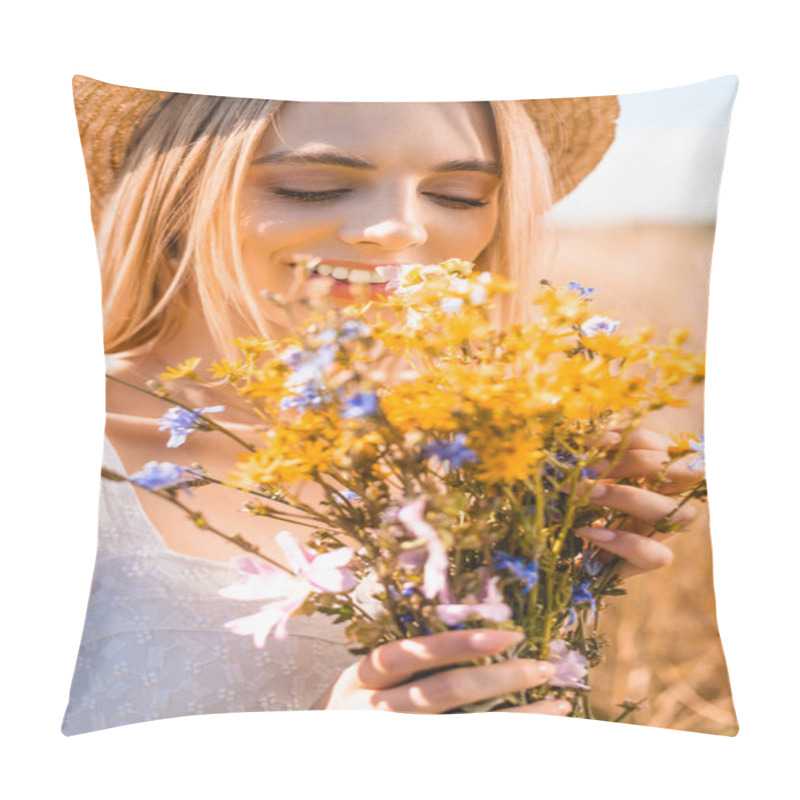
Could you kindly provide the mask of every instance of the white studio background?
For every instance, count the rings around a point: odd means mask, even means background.
[[[365,2],[289,3],[73,2],[18,3],[5,12],[3,124],[5,290],[0,295],[4,333],[4,536],[2,717],[7,740],[1,785],[9,797],[215,798],[231,793],[260,797],[391,798],[554,796],[565,799],[724,796],[727,791],[777,797],[792,780],[794,702],[797,524],[789,507],[796,481],[796,303],[798,298],[796,96],[793,28],[782,0],[764,0],[754,8],[707,1],[573,3]],[[224,715],[148,723],[65,739],[59,731],[80,635],[93,564],[104,409],[98,275],[84,170],[72,106],[71,77],[75,73],[130,86],[214,94],[304,99],[415,100],[510,98],[648,92],[734,74],[740,78],[722,184],[712,278],[706,426],[719,623],[742,732],[735,739],[623,725],[511,715],[423,717],[345,712]]]

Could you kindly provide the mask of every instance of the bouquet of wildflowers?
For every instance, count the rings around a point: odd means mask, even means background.
[[[526,657],[553,661],[557,672],[548,685],[464,709],[483,710],[533,702],[548,695],[573,699],[576,714],[589,715],[587,674],[602,658],[597,622],[606,597],[623,593],[616,573],[620,560],[603,554],[574,533],[584,526],[619,525],[623,516],[589,499],[590,483],[612,470],[621,451],[606,442],[624,440],[650,410],[682,404],[681,391],[703,377],[703,358],[682,349],[685,333],[675,332],[665,345],[653,345],[651,329],[622,334],[618,322],[595,312],[591,290],[574,283],[562,289],[545,282],[534,300],[540,310],[535,323],[501,328],[492,324],[491,312],[499,295],[515,290],[512,283],[454,259],[438,265],[403,267],[391,278],[389,297],[371,306],[369,322],[364,307],[333,308],[320,301],[306,301],[304,315],[288,340],[238,339],[241,358],[212,364],[207,381],[200,377],[198,359],[187,360],[161,377],[220,385],[247,401],[265,425],[260,443],[247,445],[224,483],[250,496],[244,508],[254,515],[301,519],[314,530],[303,544],[286,530],[277,539],[292,570],[263,557],[240,536],[235,539],[250,554],[235,559],[243,580],[223,592],[230,597],[260,601],[253,614],[230,622],[229,628],[263,646],[268,636],[285,637],[287,619],[294,614],[326,614],[344,626],[355,654],[393,640],[461,628],[492,627],[524,631],[525,641],[499,658]],[[171,464],[152,464],[131,479],[174,499],[178,486],[200,486],[212,477]],[[194,431],[220,428],[208,414],[222,408],[193,409],[178,405],[165,415],[162,424],[176,446]],[[683,437],[669,453],[674,461],[692,453],[702,460],[702,442]],[[313,508],[302,501],[297,487],[308,481],[322,488],[326,501]],[[677,497],[678,504],[705,496],[702,480]],[[652,532],[671,530],[669,515]],[[170,398],[162,384],[156,392]]]

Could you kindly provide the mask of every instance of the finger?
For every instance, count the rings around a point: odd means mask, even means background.
[[[496,713],[519,713],[538,714],[560,716],[565,716],[571,712],[572,708],[570,703],[564,700],[547,699],[526,705],[502,709],[496,709]]]
[[[701,471],[688,468],[696,459],[689,457],[673,463],[664,471],[665,465],[671,461],[667,451],[671,445],[670,441],[662,435],[647,429],[637,429],[626,432],[622,429],[613,429],[613,432],[621,434],[621,442],[610,446],[608,450],[609,457],[591,467],[599,476],[612,478],[631,477],[661,478],[660,487],[671,493],[678,493],[702,479],[705,474]],[[614,468],[610,470],[613,462]]]
[[[592,542],[603,550],[623,558],[633,567],[635,571],[625,570],[625,575],[620,571],[621,576],[629,575],[665,567],[672,563],[673,557],[672,551],[665,545],[654,538],[644,536],[630,532],[599,527],[579,528],[575,533],[582,538]]]
[[[666,452],[671,443],[666,437],[653,431],[643,428],[637,428],[626,432],[622,429],[612,429],[621,436],[621,448],[652,450]]]
[[[379,646],[359,662],[356,677],[361,688],[382,689],[398,685],[419,672],[468,661],[487,655],[496,654],[523,640],[524,634],[518,632],[487,629],[472,629],[460,631],[450,631],[433,635],[395,641]]]
[[[615,430],[609,430],[589,437],[587,440],[587,445],[604,451],[613,449],[622,442],[622,435]]]
[[[658,480],[658,487],[667,493],[679,493],[703,479],[704,471],[689,469],[690,459],[671,463],[667,452],[647,449],[635,449],[626,451],[616,458],[606,459],[591,465],[591,470],[600,478],[618,479],[639,477]]]
[[[441,713],[472,703],[497,697],[542,685],[554,674],[555,668],[551,663],[522,658],[486,665],[455,668],[372,694],[371,704],[375,709],[414,713],[434,714]]]
[[[624,513],[653,526],[662,521],[682,527],[692,522],[698,514],[695,507],[688,503],[681,503],[666,495],[633,486],[599,482],[595,482],[591,487],[588,499],[601,505]]]

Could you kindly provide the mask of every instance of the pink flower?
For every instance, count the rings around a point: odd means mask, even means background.
[[[455,626],[471,615],[477,615],[485,619],[499,623],[509,620],[512,615],[512,610],[505,602],[502,594],[497,587],[500,578],[496,576],[485,582],[481,600],[470,597],[464,599],[470,601],[459,604],[444,604],[437,607],[436,612],[440,619],[449,626]]]
[[[353,556],[352,548],[342,548],[323,554],[318,554],[301,545],[288,530],[277,533],[276,540],[295,574],[290,574],[265,562],[245,557],[234,557],[230,562],[245,574],[243,580],[232,586],[220,589],[220,594],[229,598],[243,600],[273,600],[255,614],[237,619],[225,624],[226,628],[239,635],[252,635],[256,647],[263,648],[269,635],[274,631],[275,639],[283,640],[288,635],[286,624],[290,616],[301,607],[312,592],[345,592],[354,588],[357,582],[352,572],[345,568]]]
[[[553,677],[548,681],[550,685],[565,688],[585,689],[589,687],[580,680],[587,674],[588,660],[581,654],[568,648],[567,643],[563,640],[552,640],[549,646],[549,657],[547,661],[555,666],[556,671]]]
[[[423,575],[423,593],[427,599],[433,599],[438,596],[444,603],[451,603],[452,599],[447,582],[448,568],[449,564],[446,550],[439,539],[435,529],[424,520],[425,500],[421,498],[405,505],[397,512],[397,518],[406,528],[413,535],[425,541],[427,550],[427,555]]]

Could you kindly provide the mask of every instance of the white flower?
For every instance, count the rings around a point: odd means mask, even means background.
[[[268,637],[274,631],[275,639],[285,639],[288,634],[286,626],[289,617],[301,606],[312,592],[345,592],[355,588],[356,580],[352,572],[344,567],[353,557],[353,549],[344,547],[322,554],[314,553],[299,543],[289,531],[281,531],[275,538],[295,574],[284,571],[266,562],[245,557],[234,557],[230,562],[244,573],[243,580],[232,586],[220,589],[219,593],[226,597],[242,600],[273,600],[255,614],[227,622],[224,627],[240,635],[253,635],[255,647],[263,648]]]
[[[590,337],[602,333],[613,334],[619,326],[619,321],[600,315],[596,315],[585,322],[580,328],[581,333],[585,336]]]

